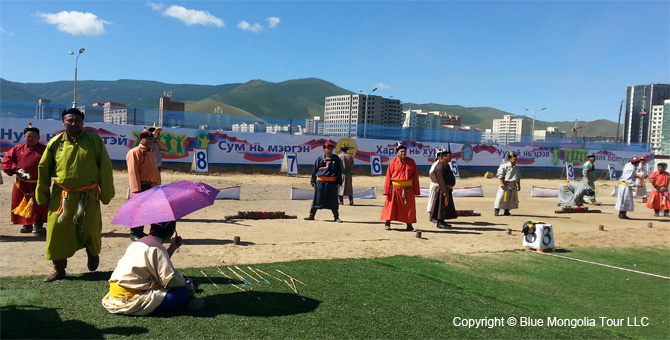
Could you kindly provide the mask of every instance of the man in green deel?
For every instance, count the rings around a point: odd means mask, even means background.
[[[49,201],[49,210],[47,222],[46,259],[53,262],[55,271],[43,281],[50,282],[63,279],[66,274],[67,259],[80,249],[85,248],[88,258],[87,266],[90,271],[96,270],[99,264],[99,254],[101,250],[101,233],[102,225],[100,203],[108,204],[114,196],[112,164],[102,138],[97,134],[83,130],[84,114],[75,108],[62,111],[62,116],[65,132],[56,136],[49,142],[38,166],[38,179],[35,197],[37,204],[44,205]],[[55,181],[50,189],[51,177]]]

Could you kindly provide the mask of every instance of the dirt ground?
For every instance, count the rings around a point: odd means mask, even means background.
[[[610,196],[614,182],[604,181],[597,182],[598,198],[604,205],[590,208],[603,210],[601,214],[555,214],[558,199],[530,197],[531,186],[555,188],[562,182],[555,173],[555,179],[523,179],[519,210],[512,210],[513,217],[494,217],[492,207],[498,181],[477,176],[458,180],[456,187],[483,186],[484,197],[455,198],[456,209],[472,209],[483,215],[478,217],[461,217],[450,222],[455,228],[448,230],[438,229],[427,218],[425,197],[417,198],[418,223],[414,226],[422,231],[422,238],[417,238],[415,232],[401,231],[406,225],[395,222],[391,231],[384,230],[383,222],[379,220],[384,198],[382,191],[384,178],[359,175],[354,178],[354,187],[378,187],[377,199],[357,199],[354,206],[345,205],[340,208],[342,223],[333,223],[330,210],[318,211],[315,221],[305,221],[312,201],[290,199],[290,187],[310,189],[308,175],[291,176],[279,175],[276,169],[265,169],[262,174],[242,174],[236,168],[203,175],[172,171],[163,171],[164,183],[182,180],[201,181],[218,188],[241,185],[241,200],[217,200],[214,205],[191,214],[178,222],[177,232],[184,238],[184,246],[172,257],[176,267],[202,267],[220,265],[263,263],[309,259],[368,258],[398,255],[430,255],[454,253],[477,253],[521,249],[522,241],[521,229],[524,222],[533,219],[552,224],[557,248],[670,244],[670,218],[657,217],[636,198],[635,212],[629,213],[631,220],[619,220],[613,206],[617,198]],[[0,276],[47,275],[52,271],[51,263],[44,258],[45,238],[19,233],[20,226],[11,225],[9,209],[13,179],[5,177],[0,190]],[[111,271],[129,244],[128,228],[110,223],[120,205],[126,202],[127,172],[118,169],[115,173],[116,196],[109,205],[103,207],[103,246],[99,271]],[[274,220],[225,220],[225,216],[235,214],[239,211],[283,211],[290,215],[297,215],[298,219]],[[81,249],[68,262],[68,273],[86,272],[86,253]],[[421,187],[428,187],[428,177],[420,177]],[[240,236],[241,245],[233,245],[234,236]]]

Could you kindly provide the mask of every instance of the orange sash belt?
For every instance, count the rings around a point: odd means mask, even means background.
[[[58,209],[56,213],[59,215],[62,213],[63,209],[63,203],[64,199],[68,197],[68,193],[71,192],[80,192],[93,189],[97,189],[99,185],[95,183],[91,185],[76,189],[69,189],[58,183],[54,183],[57,185],[62,189],[61,196],[60,204]],[[95,190],[95,198],[99,200],[99,190]]]
[[[327,182],[331,182],[336,181],[336,177],[334,176],[317,176],[317,180],[319,180]]]

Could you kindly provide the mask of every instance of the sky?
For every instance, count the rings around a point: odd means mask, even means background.
[[[670,83],[670,1],[252,1],[56,1],[0,0],[0,77],[13,82],[32,83],[73,80],[76,60],[79,80],[110,80],[127,79],[150,80],[168,83],[214,85],[245,82],[256,79],[273,82],[314,77],[328,81],[347,90],[366,93],[377,87],[375,95],[398,99],[405,103],[433,103],[471,107],[492,107],[512,113],[532,117],[537,110],[536,119],[546,121],[591,121],[599,118],[617,121],[626,86],[656,83]],[[81,47],[86,51],[75,59]]]

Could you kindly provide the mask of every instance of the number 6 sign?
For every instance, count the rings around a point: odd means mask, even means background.
[[[377,155],[372,155],[374,156],[370,156],[371,176],[381,176],[382,174],[382,166],[381,157]]]

